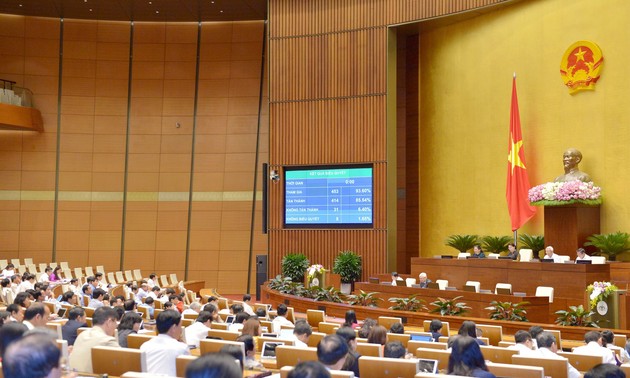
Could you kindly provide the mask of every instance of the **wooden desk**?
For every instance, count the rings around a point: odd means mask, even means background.
[[[586,304],[585,288],[595,281],[610,281],[610,264],[576,264],[542,263],[537,260],[530,262],[522,262],[499,259],[461,259],[411,258],[411,277],[416,277],[422,272],[426,272],[430,280],[443,279],[449,280],[449,286],[462,288],[467,280],[480,281],[482,289],[494,290],[496,283],[511,283],[514,292],[524,292],[530,295],[534,294],[537,286],[549,286],[554,287],[554,297],[561,298],[566,298],[569,305]]]
[[[459,296],[463,297],[459,300],[467,304],[471,308],[466,315],[470,317],[488,318],[489,311],[485,309],[494,300],[517,303],[523,301],[531,303],[526,306],[528,319],[532,322],[539,322],[544,323],[548,322],[549,314],[549,305],[548,298],[531,296],[521,297],[517,297],[509,295],[500,295],[479,293],[462,291],[449,291],[434,289],[424,289],[359,282],[355,284],[355,290],[362,290],[368,292],[378,292],[377,297],[384,299],[378,305],[382,308],[387,308],[393,305],[388,299],[394,297],[407,297],[411,295],[417,294],[419,299],[424,300],[430,312],[434,307],[429,304],[434,301],[439,297],[449,299]]]

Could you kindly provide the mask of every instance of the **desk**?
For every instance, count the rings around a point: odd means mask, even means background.
[[[472,308],[465,314],[469,317],[488,318],[489,311],[485,309],[494,300],[517,303],[523,301],[531,303],[526,306],[528,319],[532,322],[548,323],[549,319],[549,305],[548,298],[531,296],[521,297],[517,297],[510,295],[500,295],[479,293],[463,291],[449,291],[434,289],[423,289],[410,287],[396,286],[359,282],[355,284],[355,290],[362,290],[366,292],[378,292],[377,297],[384,299],[379,303],[379,307],[388,308],[393,304],[387,300],[393,297],[407,297],[411,295],[418,294],[417,298],[424,300],[430,312],[434,307],[429,304],[434,301],[439,297],[450,299],[459,296],[463,297],[459,300]]]
[[[587,286],[595,281],[610,281],[610,264],[576,264],[542,263],[537,260],[530,262],[522,262],[499,259],[448,259],[426,258],[411,258],[411,277],[417,277],[422,272],[426,272],[430,280],[443,279],[449,280],[449,286],[462,288],[467,280],[480,281],[482,289],[489,289],[494,290],[496,283],[511,283],[514,292],[524,292],[530,295],[534,294],[537,286],[549,286],[554,287],[555,292],[554,296],[558,298],[566,298],[569,305],[585,304],[585,290]]]

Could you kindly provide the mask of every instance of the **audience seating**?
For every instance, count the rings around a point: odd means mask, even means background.
[[[560,359],[551,359],[538,356],[527,356],[513,355],[512,359],[512,363],[517,365],[538,366],[543,368],[545,376],[549,376],[555,378],[568,378],[568,360],[564,358]]]
[[[379,358],[367,356],[362,356],[359,360],[359,369],[361,373],[361,378],[373,378],[396,377],[414,377],[418,372],[418,362],[414,360],[387,358]]]
[[[350,378],[354,377],[354,373],[350,371],[334,370],[329,370],[329,372],[331,376],[331,378]],[[285,366],[280,369],[280,378],[287,378],[289,374],[294,368],[293,366]]]
[[[82,269],[77,267],[78,268],[74,268],[74,277],[78,279],[80,279],[84,277]]]
[[[545,378],[544,370],[542,367],[534,366],[527,366],[517,365],[509,363],[502,363],[488,362],[487,365],[489,371],[498,377],[525,378]]]
[[[406,278],[405,281],[405,283],[407,287],[411,287],[416,284],[417,280],[416,278]]]
[[[223,330],[228,331],[229,329],[230,324],[226,323],[212,323],[210,328],[213,329],[219,330]]]
[[[218,338],[222,340],[235,341],[240,336],[240,332],[234,332],[221,330],[211,329],[208,332],[208,336]]]
[[[86,276],[95,276],[94,272],[92,268],[92,267],[89,266],[84,268]]]
[[[448,286],[449,281],[447,280],[439,279],[435,281],[438,284],[439,290],[446,290],[446,286],[447,288]]]
[[[480,282],[478,281],[467,281],[465,284],[465,286],[470,286],[474,287],[476,293],[479,293],[480,291]]]
[[[410,339],[410,334],[403,334],[389,333],[388,331],[387,336],[387,342],[394,341],[398,341],[402,343],[405,347],[406,348]]]
[[[444,369],[448,367],[448,363],[450,355],[450,352],[446,350],[441,350],[426,348],[417,348],[415,352],[416,357],[418,358],[431,359],[438,360],[438,369]]]
[[[117,272],[115,272],[116,282],[117,283],[119,284],[124,283],[126,282],[123,276],[123,273],[119,271]]]
[[[533,250],[531,249],[524,249],[524,248],[519,250],[519,261],[522,262],[529,262],[532,260],[533,256]]]
[[[106,272],[105,271],[104,266],[100,265],[97,265],[96,267],[96,271],[102,273],[104,276]]]
[[[320,322],[318,325],[318,331],[327,334],[334,334],[336,331],[340,326],[340,324],[336,323]]]
[[[497,283],[495,286],[495,292],[493,293],[497,294],[497,289],[508,289],[511,295],[512,291],[512,284],[506,283]]]
[[[562,351],[562,343],[561,332],[558,330],[549,330],[545,329],[545,331],[550,333],[554,336],[556,340],[556,344],[559,351]]]
[[[175,273],[171,273],[169,277],[170,277],[171,283],[172,285],[176,285],[180,282],[179,281],[176,274]]]
[[[446,322],[442,321],[442,328],[441,332],[443,336],[444,335],[448,337],[450,334],[450,327],[449,322]],[[431,321],[426,319],[423,323],[424,331],[426,332],[430,332],[430,325]]]
[[[127,337],[127,342],[128,348],[135,349],[139,349],[141,345],[150,340],[152,338],[156,336],[154,335],[142,334],[129,334]]]
[[[91,349],[93,372],[97,374],[107,374],[111,376],[120,376],[126,372],[131,371],[136,371],[143,372],[147,370],[146,357],[145,353],[136,349],[112,347],[98,346]]]
[[[460,252],[457,257],[459,259],[465,259],[470,256],[470,253],[466,252]]]
[[[169,286],[168,280],[166,275],[160,275],[159,279],[160,285],[161,287],[165,287]]]
[[[390,327],[391,329],[392,324],[399,323],[403,324],[402,323],[402,318],[398,317],[393,317],[379,316],[378,319],[378,325],[384,326],[389,332]]]
[[[626,374],[626,377],[630,377],[630,363],[625,363],[620,366],[621,370]]]
[[[58,322],[48,322],[45,327],[55,332],[57,336],[57,339],[63,339],[62,334],[62,323]]]
[[[441,350],[447,350],[448,347],[446,342],[431,342],[423,341],[409,340],[408,344],[407,345],[407,349],[412,352],[418,348],[425,348]]]
[[[141,270],[139,269],[135,269],[134,271],[133,269],[133,274],[134,280],[138,281],[138,282],[142,281],[143,277],[142,278]],[[151,289],[150,287],[149,289]]]
[[[483,336],[488,338],[488,345],[498,346],[500,341],[502,341],[502,327],[500,326],[493,325],[477,324],[476,327],[482,330]]]
[[[548,297],[550,303],[553,303],[554,295],[554,288],[552,287],[538,286],[536,289],[535,296],[538,297]]]
[[[295,339],[288,339],[273,337],[264,337],[260,336],[256,344],[257,353],[261,353],[264,342],[283,342],[284,344],[285,345],[290,346],[294,346],[295,342],[294,343]]]
[[[325,312],[320,310],[314,310],[308,309],[307,312],[307,321],[309,325],[313,328],[318,328],[320,322],[325,322]]]
[[[558,351],[558,355],[568,359],[569,363],[579,371],[581,372],[585,372],[589,370],[596,365],[603,363],[603,357],[594,355],[588,355],[565,352]]]
[[[365,343],[361,343],[357,342],[356,351],[362,356],[382,357],[382,352],[383,350],[382,345],[378,344]]]
[[[591,263],[594,264],[605,264],[606,262],[606,257],[604,256],[591,256]]]
[[[309,338],[307,345],[310,347],[317,347],[318,344],[321,339],[323,339],[326,335],[326,334],[319,332],[312,332],[312,333]]]
[[[514,354],[518,354],[518,350],[514,349],[510,349],[493,346],[480,346],[483,355],[485,360],[488,360],[493,362],[500,363],[510,364],[512,361],[512,357]]]
[[[218,340],[212,339],[201,339],[200,342],[200,355],[203,355],[207,353],[211,353],[218,352],[226,345],[233,345],[237,346],[242,349],[244,343],[235,341]]]
[[[296,366],[299,362],[306,361],[317,361],[317,349],[310,347],[307,348],[283,345],[276,347],[276,364],[277,368],[281,368],[284,366]]]
[[[187,355],[181,355],[176,357],[176,371],[177,377],[186,377],[185,372],[187,367],[189,363],[197,359],[199,357]]]

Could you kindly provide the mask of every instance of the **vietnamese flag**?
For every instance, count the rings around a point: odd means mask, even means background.
[[[536,209],[529,204],[528,193],[530,186],[524,157],[523,142],[521,134],[521,129],[516,86],[516,76],[515,74],[513,80],[510,119],[510,130],[506,195],[509,215],[511,219],[512,231],[516,231],[531,218],[534,216]]]

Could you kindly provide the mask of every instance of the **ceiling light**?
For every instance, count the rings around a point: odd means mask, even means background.
[[[159,10],[156,10],[155,13],[158,14],[159,14]]]

